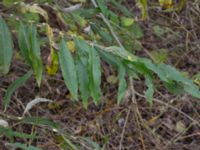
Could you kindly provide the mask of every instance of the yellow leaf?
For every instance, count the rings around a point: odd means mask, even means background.
[[[51,52],[48,58],[48,63],[46,67],[47,71],[48,74],[51,75],[55,75],[57,73],[58,69],[58,54],[52,49],[51,48]]]
[[[46,26],[46,31],[48,38],[52,39],[53,37],[53,31],[51,27],[50,27],[48,23]]]
[[[168,9],[173,8],[173,0],[159,0],[159,3],[162,8]]]
[[[137,0],[137,5],[141,11],[142,15],[142,18],[140,19],[144,20],[148,17],[148,13],[147,8],[148,10],[147,5],[147,0]]]
[[[155,123],[159,118],[161,116],[157,115],[159,116],[155,116],[148,120],[145,124],[146,125],[151,125]]]
[[[76,52],[75,51],[75,45],[74,41],[68,41],[67,44],[67,46],[72,53]]]

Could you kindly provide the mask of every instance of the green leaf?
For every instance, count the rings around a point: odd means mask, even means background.
[[[28,37],[28,33],[27,29],[22,22],[20,22],[20,26],[18,32],[18,41],[19,47],[23,57],[24,57],[27,62],[31,65],[31,62],[29,54],[30,52],[30,46],[31,48]]]
[[[51,120],[47,118],[37,117],[32,117],[34,116],[30,117],[24,117],[21,122],[26,124],[39,125],[44,125],[50,127],[54,129],[58,129],[59,127],[59,125]]]
[[[194,97],[199,98],[200,98],[200,92],[199,87],[195,85],[192,81],[186,78],[179,72],[173,67],[165,64],[160,64],[160,69],[162,68],[165,72],[165,73],[170,79],[175,81],[178,82],[182,83],[184,86],[184,91],[188,93]]]
[[[145,95],[147,99],[147,101],[151,104],[152,104],[154,91],[154,86],[152,77],[149,75],[145,75],[146,83],[146,84],[148,88],[145,93]]]
[[[5,95],[3,99],[3,105],[5,108],[5,110],[8,106],[11,100],[11,97],[14,91],[16,91],[16,89],[23,85],[31,76],[33,72],[31,71],[28,72],[24,75],[18,79],[13,82],[7,89]]]
[[[174,81],[170,81],[168,82],[164,82],[164,85],[168,91],[177,95],[185,93],[184,92],[184,88],[182,84],[180,83],[178,83]]]
[[[139,39],[143,37],[144,35],[143,31],[138,23],[135,22],[132,26],[131,28],[131,32],[136,39]]]
[[[11,147],[19,148],[23,150],[43,150],[41,149],[31,145],[28,146],[27,144],[17,143],[9,143],[9,145],[13,146]]]
[[[7,7],[9,7],[13,5],[17,2],[21,2],[25,0],[3,0],[3,5]]]
[[[163,36],[167,31],[165,31],[167,30],[163,28],[158,25],[154,25],[156,26],[153,26],[153,30],[155,34],[159,37]]]
[[[132,47],[131,45],[132,50],[136,51],[140,51],[144,48],[143,47],[140,41],[138,40],[134,40],[133,43]]]
[[[121,2],[116,2],[116,0],[111,0],[110,3],[111,1],[111,5],[112,3],[115,7],[116,8],[120,11],[125,15],[128,17],[130,17],[134,15],[123,5],[119,3]]]
[[[142,58],[140,58],[139,61],[143,63],[144,63],[145,66],[152,71],[157,74],[160,79],[165,82],[168,82],[169,80],[169,79],[165,72],[162,68],[159,68],[159,64],[156,64],[152,63],[152,61],[148,59]]]
[[[100,9],[103,14],[107,17],[109,13],[109,11],[106,5],[106,1],[104,0],[99,0],[95,1],[97,2]]]
[[[40,45],[37,38],[37,32],[36,27],[31,24],[27,29],[27,26],[24,26],[23,23],[20,23],[20,26],[18,34],[18,41],[20,49],[22,54],[25,58],[25,59],[28,63],[33,69],[34,73],[38,86],[40,86],[42,80],[43,68],[42,60],[40,54]]]
[[[0,18],[0,75],[2,74],[4,75],[8,73],[9,71],[10,66],[12,58],[13,52],[13,45],[12,41],[11,34],[5,22],[1,16]]]
[[[126,91],[127,85],[125,77],[126,73],[126,70],[124,66],[122,65],[124,64],[120,64],[118,70],[118,76],[119,80],[118,91],[117,103],[120,104],[122,101],[124,97]]]
[[[39,42],[37,38],[37,32],[36,28],[32,23],[30,26],[29,24],[28,32],[28,36],[30,44],[30,48],[33,53],[39,58],[40,56],[40,46]]]
[[[198,85],[200,88],[200,72],[197,72],[192,78],[194,83]]]
[[[154,62],[157,63],[163,63],[167,60],[168,56],[168,50],[166,49],[158,49],[160,50],[155,50],[151,52],[151,57],[153,57]]]
[[[78,79],[79,89],[81,97],[81,98],[83,101],[83,105],[86,109],[88,105],[88,99],[90,95],[89,90],[89,77],[87,67],[84,66],[81,61],[79,57],[78,59],[77,57],[76,62],[77,75]]]
[[[185,91],[191,95],[192,96],[196,98],[200,99],[200,92],[199,88],[195,85],[191,84],[192,85],[185,85],[184,87],[184,91]]]
[[[34,73],[38,86],[40,86],[42,79],[43,70],[43,66],[41,58],[39,58],[33,53],[30,54],[32,63],[32,67],[34,71]]]
[[[137,61],[137,57],[128,51],[122,48],[115,46],[109,46],[111,47],[106,47],[105,50],[111,52],[113,54],[118,56],[123,59],[127,60],[131,62],[136,62]]]
[[[140,62],[144,63],[144,64],[147,68],[151,70],[158,75],[158,76],[161,80],[165,82],[166,85],[166,86],[170,88],[171,85],[166,83],[171,83],[173,81],[177,82],[178,84],[182,84],[184,91],[192,95],[193,97],[200,98],[200,92],[198,87],[190,80],[186,78],[178,71],[173,67],[172,66],[161,63],[162,64],[157,64],[151,63],[153,62],[147,59],[141,58],[137,60],[141,61]],[[172,90],[174,91],[173,88]]]
[[[94,150],[102,150],[99,144],[93,141],[91,138],[87,137],[81,137],[81,139],[82,139],[88,143],[92,148]]]
[[[120,19],[121,21],[121,25],[124,27],[128,27],[132,25],[133,25],[133,24],[135,20],[132,18],[126,17],[122,17]]]
[[[7,136],[8,138],[19,137],[17,138],[22,138],[25,139],[23,138],[29,139],[33,139],[37,137],[34,135],[27,134],[25,133],[13,131],[12,129],[8,128],[0,127],[0,133],[6,134],[4,135]]]
[[[121,60],[117,57],[112,54],[113,53],[104,52],[103,50],[96,48],[98,51],[102,59],[108,63],[109,64],[116,68],[117,68],[119,63],[120,63]]]
[[[94,47],[93,46],[90,50],[89,57],[89,78],[90,84],[89,88],[90,86],[91,96],[93,97],[95,104],[98,104],[99,100],[100,102],[101,91],[100,87],[101,81],[101,65],[100,58]]]
[[[88,65],[89,53],[90,48],[88,44],[83,40],[78,38],[75,38],[75,44],[77,51],[79,57],[84,66],[87,66]]]
[[[67,86],[72,96],[75,100],[78,100],[78,82],[77,78],[76,69],[73,58],[71,54],[69,49],[67,48],[66,43],[62,38],[62,40],[60,44],[60,49],[58,54],[59,56],[59,60],[61,68],[62,73],[65,83]]]

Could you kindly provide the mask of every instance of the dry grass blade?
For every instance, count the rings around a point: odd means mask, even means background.
[[[29,112],[30,109],[33,109],[31,108],[37,104],[43,102],[41,103],[46,102],[52,102],[54,101],[44,98],[35,98],[35,99],[31,101],[27,104],[25,109],[23,113],[23,117],[27,112]]]

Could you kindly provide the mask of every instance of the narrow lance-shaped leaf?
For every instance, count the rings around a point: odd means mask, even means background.
[[[107,17],[109,13],[109,11],[106,5],[106,1],[104,0],[97,0],[98,5],[102,13]]]
[[[90,47],[89,46],[84,40],[76,38],[75,40],[75,44],[79,58],[84,66],[87,66],[88,64],[89,53]]]
[[[41,125],[44,126],[44,125],[52,128],[53,129],[59,129],[60,128],[59,124],[54,122],[50,119],[43,117],[36,117],[30,116],[32,117],[24,117],[21,122],[25,124],[29,124],[41,126]]]
[[[19,46],[21,53],[25,59],[28,63],[30,66],[31,64],[31,62],[29,54],[30,52],[30,44],[28,38],[28,34],[27,29],[26,29],[24,24],[21,22],[20,21],[20,25],[18,33],[18,40]]]
[[[18,34],[19,46],[22,54],[25,58],[25,59],[33,69],[35,77],[37,81],[38,86],[40,86],[42,79],[43,69],[42,60],[40,56],[40,45],[37,38],[37,31],[35,27],[31,24],[27,29],[27,26],[24,26],[23,23],[20,23],[19,33]]]
[[[1,133],[5,134],[5,136],[9,137],[11,140],[13,137],[24,138],[25,139],[26,138],[33,139],[37,137],[34,135],[32,135],[20,132],[14,131],[10,128],[8,128],[0,127],[0,133],[3,134]]]
[[[27,144],[17,143],[9,143],[8,145],[14,148],[19,148],[23,150],[43,150],[41,149],[31,145],[28,146]]]
[[[31,52],[30,55],[31,57],[32,67],[34,71],[34,75],[36,79],[38,86],[40,86],[42,80],[43,68],[42,62],[41,58],[38,58],[35,54]]]
[[[147,99],[147,101],[151,104],[152,104],[154,91],[153,79],[152,78],[150,75],[145,75],[146,83],[146,84],[148,88],[145,93],[145,95]]]
[[[82,101],[83,99],[83,104],[86,109],[88,105],[88,99],[90,95],[89,90],[89,77],[87,67],[84,66],[81,61],[79,57],[78,59],[77,57],[76,62],[77,75],[78,79],[79,89],[81,97]]]
[[[119,64],[118,73],[119,84],[118,87],[118,94],[116,95],[118,95],[117,99],[117,103],[120,104],[122,101],[124,97],[126,91],[127,85],[125,77],[126,73],[126,70],[124,66],[122,65],[124,64]]]
[[[37,38],[37,32],[36,27],[32,24],[31,24],[28,29],[28,33],[29,35],[28,36],[30,44],[31,50],[37,57],[40,57],[40,46],[39,42]]]
[[[28,72],[24,75],[15,81],[8,87],[4,97],[3,100],[3,104],[5,108],[5,111],[8,106],[10,102],[11,98],[12,95],[14,91],[25,83],[31,76],[33,72],[31,71]]]
[[[61,43],[60,44],[60,49],[58,54],[59,56],[59,60],[63,77],[66,85],[68,88],[73,98],[76,100],[78,99],[78,82],[77,78],[76,69],[74,62],[74,60],[69,50],[66,45],[66,42],[62,39]]]
[[[11,34],[5,22],[1,16],[0,18],[0,75],[3,74],[7,74],[9,71],[10,66],[13,53],[13,45],[12,41]]]
[[[100,100],[101,92],[100,86],[101,82],[101,69],[100,58],[94,47],[93,46],[90,50],[89,59],[89,74],[90,74],[89,76],[90,86],[89,85],[90,88],[91,95],[93,98],[96,105]]]

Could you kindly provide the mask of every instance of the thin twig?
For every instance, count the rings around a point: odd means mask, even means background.
[[[143,150],[146,150],[145,144],[143,139],[143,135],[141,129],[141,125],[139,124],[144,124],[144,122],[141,115],[139,110],[138,107],[136,99],[136,92],[134,86],[132,77],[129,77],[129,81],[131,93],[132,98],[131,96],[131,98],[133,106],[136,119],[136,123],[137,122],[140,133],[140,139],[142,146]]]
[[[112,35],[115,39],[119,45],[120,47],[124,49],[124,48],[119,39],[115,33],[111,25],[102,12],[101,14],[100,12],[100,16],[105,23],[108,27]],[[95,0],[91,0],[91,1],[95,8],[99,7],[98,6]]]
[[[131,107],[129,107],[126,117],[125,121],[121,135],[121,138],[119,144],[119,150],[122,150],[122,145],[124,144],[122,144],[124,137],[125,131],[127,124],[130,113]]]

